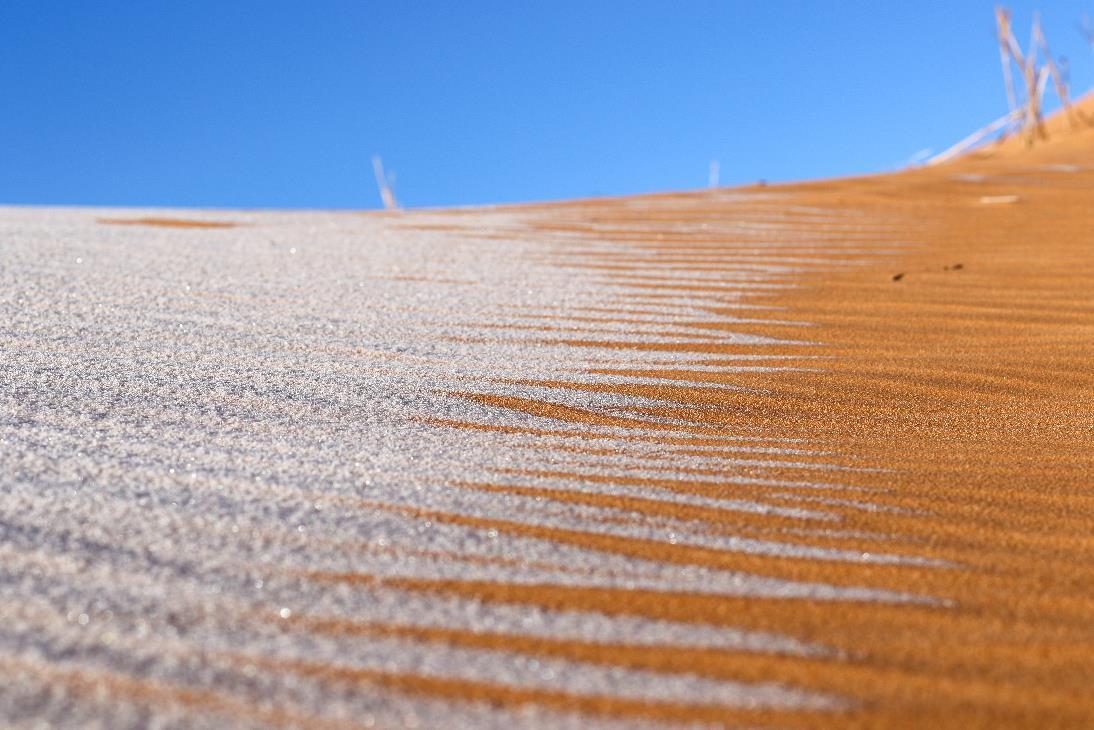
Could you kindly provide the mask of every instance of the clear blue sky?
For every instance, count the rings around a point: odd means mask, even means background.
[[[940,149],[1006,111],[993,28],[992,3],[956,0],[933,2],[641,2],[479,2],[160,0],[99,1],[1,0],[0,5],[0,203],[238,207],[366,208],[380,205],[368,160],[375,152],[397,173],[397,194],[410,207],[538,200],[704,187],[710,159],[720,160],[722,184],[796,179],[893,169],[923,148]],[[1076,27],[1084,11],[1094,15],[1094,2],[1012,2],[1020,41],[1026,44],[1031,11],[1039,7],[1054,54],[1069,56],[1073,88],[1085,91],[1094,79],[1094,54]]]

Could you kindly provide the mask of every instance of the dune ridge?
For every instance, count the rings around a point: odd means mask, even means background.
[[[1094,312],[1090,192],[1094,183],[1094,141],[1084,128],[1027,151],[1004,144],[940,166],[837,181],[501,208],[375,215],[232,212],[229,231],[173,226],[102,226],[91,211],[0,210],[6,243],[4,369],[0,573],[7,590],[0,603],[0,716],[10,722],[221,725],[638,727],[694,723],[784,727],[1077,727],[1092,720],[1092,587]],[[126,212],[121,221],[183,220],[170,211]]]

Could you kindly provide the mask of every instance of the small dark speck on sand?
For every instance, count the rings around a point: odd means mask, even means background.
[[[892,280],[894,281],[898,281],[902,280],[905,274],[902,272],[897,274],[893,275]]]
[[[953,271],[960,270],[964,267],[962,263],[956,263],[956,264],[945,266],[943,270],[949,271]]]

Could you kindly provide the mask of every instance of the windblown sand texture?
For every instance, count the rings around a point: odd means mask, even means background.
[[[369,214],[0,209],[0,721],[11,727],[630,727],[674,725],[774,727],[1083,727],[1094,723],[1094,133],[1082,130],[1029,152],[1005,147],[949,165],[885,176],[800,185],[480,210]]]

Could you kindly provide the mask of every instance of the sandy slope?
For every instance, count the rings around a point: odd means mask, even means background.
[[[357,214],[0,209],[0,715],[7,724],[74,726],[567,726],[712,723],[815,727],[1077,725],[1094,723],[1094,537],[1094,397],[1093,133],[1082,130],[1028,152],[1004,147],[953,164],[894,175],[800,185],[473,211]]]

